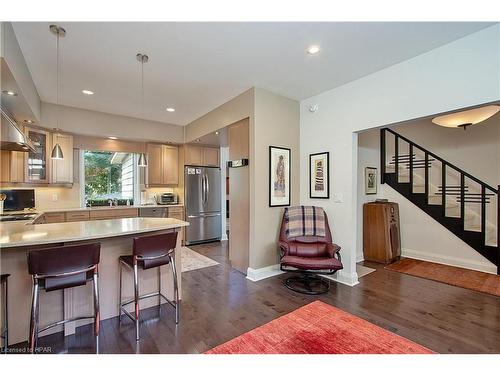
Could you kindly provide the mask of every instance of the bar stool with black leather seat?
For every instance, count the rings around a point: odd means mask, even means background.
[[[11,274],[2,274],[0,277],[0,283],[4,289],[3,294],[3,322],[0,336],[3,341],[2,350],[3,353],[7,353],[8,345],[8,278]]]
[[[82,319],[94,319],[95,352],[99,353],[99,336],[100,320],[98,278],[98,266],[100,259],[100,243],[90,243],[55,247],[28,252],[28,270],[32,277],[33,282],[29,342],[30,352],[35,353],[39,333],[56,326]],[[52,323],[42,328],[39,327],[39,292],[41,288],[48,292],[86,285],[88,281],[93,281],[93,303],[94,311],[93,315],[71,318]]]
[[[120,271],[119,294],[119,319],[121,323],[122,312],[127,316],[135,323],[136,333],[136,340],[139,340],[139,301],[142,299],[158,296],[159,300],[159,310],[161,313],[161,298],[171,305],[175,308],[175,323],[178,324],[180,313],[179,299],[176,268],[175,263],[175,251],[178,232],[148,235],[133,238],[133,255],[125,255],[119,257]],[[138,268],[145,270],[155,268],[158,270],[158,291],[140,296],[139,291]],[[161,266],[170,264],[172,269],[174,288],[174,301],[170,300],[161,293]],[[122,270],[124,266],[133,271],[134,277],[134,298],[126,301],[122,302]],[[132,303],[135,303],[134,315],[125,310],[125,306]]]

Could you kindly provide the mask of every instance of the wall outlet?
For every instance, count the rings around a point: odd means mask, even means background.
[[[52,201],[54,201],[54,202],[58,200],[58,196],[55,192],[53,195],[52,193]]]
[[[333,196],[333,202],[336,203],[343,203],[344,199],[343,201],[343,194],[339,193],[334,193]]]

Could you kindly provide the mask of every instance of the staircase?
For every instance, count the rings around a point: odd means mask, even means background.
[[[500,227],[499,223],[500,215],[499,195],[500,187],[494,188],[401,135],[388,128],[384,128],[380,130],[381,168],[381,183],[386,183],[405,197],[498,267],[497,272],[500,276],[500,253],[499,249]]]

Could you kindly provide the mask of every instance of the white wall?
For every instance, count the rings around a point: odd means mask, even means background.
[[[414,205],[403,196],[386,184],[380,185],[380,162],[379,129],[359,133],[358,142],[358,217],[360,218],[357,236],[357,260],[363,259],[362,220],[362,208],[364,203],[379,198],[399,203],[400,213],[402,252],[403,256],[482,271],[496,274],[496,266],[481,255],[419,208]],[[447,159],[444,155],[448,149],[445,137],[443,143],[439,145],[440,131],[438,126],[431,127],[423,126],[421,120],[419,122],[398,126],[398,133],[405,133],[419,129],[418,134],[422,143],[433,143],[435,146],[429,150]],[[377,195],[365,195],[364,190],[364,170],[365,166],[373,166],[378,168],[378,190]],[[472,134],[469,138],[462,140],[462,146],[467,150],[474,146],[478,147],[477,152],[481,152],[478,140],[479,134]],[[474,158],[474,152],[456,153],[456,162],[460,164],[470,158]],[[498,172],[497,164],[488,162],[488,165]],[[500,136],[494,140],[500,145]],[[474,175],[474,171],[468,169],[467,171]],[[453,132],[453,128],[448,130]]]
[[[361,219],[358,215],[357,192],[357,136],[354,132],[479,104],[500,100],[500,25],[495,25],[406,61],[301,102],[300,138],[301,166],[301,204],[317,204],[323,206],[330,218],[335,241],[342,246],[344,269],[338,275],[338,280],[354,285],[357,281],[355,265],[358,236],[357,229]],[[322,151],[331,151],[332,192],[342,194],[343,203],[334,204],[332,199],[324,203],[309,199],[308,184],[308,154]],[[311,104],[318,104],[319,110],[313,114],[307,110]]]

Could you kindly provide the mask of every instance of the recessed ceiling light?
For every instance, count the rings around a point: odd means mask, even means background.
[[[25,120],[23,122],[28,124],[32,124],[35,122],[32,120]]]
[[[93,91],[84,89],[83,91],[82,89],[82,93],[86,95],[94,95],[94,92]]]
[[[117,137],[113,136],[109,136],[108,139],[115,140],[117,140]]]
[[[197,139],[196,142],[200,142],[200,139]]]
[[[10,96],[17,96],[18,94],[12,91],[8,90],[2,90],[2,93]]]
[[[167,110],[165,111],[170,112],[175,112],[175,109],[171,107],[169,107],[165,109]]]
[[[216,130],[215,135],[219,135],[219,132],[217,131]]]
[[[313,45],[309,47],[308,46],[307,52],[308,54],[313,55],[314,55],[320,52],[320,47],[317,45]]]

